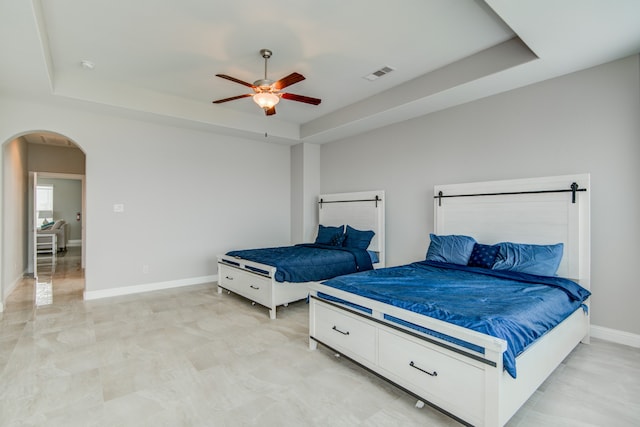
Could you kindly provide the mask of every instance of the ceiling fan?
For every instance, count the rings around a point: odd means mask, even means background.
[[[254,93],[250,93],[213,101],[213,103],[218,104],[247,97],[253,97],[253,99],[265,112],[267,116],[276,114],[275,105],[279,102],[281,98],[316,105],[321,104],[321,99],[288,93],[280,92],[282,89],[306,79],[303,75],[295,72],[275,82],[267,78],[267,61],[272,56],[272,52],[268,49],[261,49],[260,52],[265,61],[265,66],[264,79],[257,80],[252,84],[224,74],[216,74],[216,76],[244,85],[253,89]]]

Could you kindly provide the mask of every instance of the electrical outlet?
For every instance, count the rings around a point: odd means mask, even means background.
[[[142,270],[143,274],[148,274],[149,272],[149,265],[146,265],[146,264],[142,266]]]

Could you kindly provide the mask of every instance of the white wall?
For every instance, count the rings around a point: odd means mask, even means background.
[[[640,72],[638,55],[477,101],[347,139],[323,145],[321,151],[321,192],[353,191],[380,188],[386,191],[387,265],[396,265],[424,258],[428,243],[428,233],[433,230],[433,185],[455,183],[591,172],[592,248],[592,324],[640,335],[640,311],[636,308],[640,297],[636,267],[640,258],[640,192],[637,187],[640,182]]]
[[[28,188],[27,153],[27,145],[23,140],[15,139],[3,146],[2,176],[3,198],[6,202],[2,210],[2,227],[5,231],[2,235],[2,256],[3,264],[1,270],[1,277],[3,285],[0,289],[0,306],[13,289],[19,284],[27,267],[27,236],[33,236],[28,232],[27,197]]]
[[[55,105],[48,105],[0,96],[0,142],[9,141],[19,134],[43,130],[59,133],[75,141],[86,154],[86,292],[98,294],[102,291],[151,284],[187,282],[216,277],[216,255],[231,249],[286,244],[290,241],[290,160],[289,147],[264,143],[101,114]],[[124,204],[124,213],[114,213],[113,204]]]

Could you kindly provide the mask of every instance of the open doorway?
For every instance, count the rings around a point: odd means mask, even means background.
[[[80,248],[82,269],[84,266],[84,229],[83,225],[84,209],[84,190],[85,184],[84,175],[40,172],[29,172],[33,175],[34,187],[30,186],[30,192],[33,196],[33,217],[35,222],[34,226],[36,230],[35,255],[48,253],[46,246],[50,243],[55,245],[57,255],[63,255],[71,248]],[[38,245],[42,247],[38,251]]]
[[[19,287],[30,288],[25,293],[37,296],[33,291],[35,287],[25,286],[25,281],[38,282],[38,232],[44,221],[58,220],[67,224],[64,228],[65,235],[57,234],[55,244],[52,239],[48,249],[49,263],[45,279],[50,283],[56,272],[68,282],[68,264],[73,258],[73,269],[77,270],[76,279],[81,278],[80,296],[84,290],[84,272],[86,247],[85,232],[85,154],[77,144],[65,136],[56,133],[39,131],[26,133],[6,142],[3,146],[3,197],[4,215],[2,227],[3,231],[1,304]],[[51,187],[54,197],[54,204],[46,214],[52,218],[39,218],[45,212],[37,212],[35,198],[38,184]],[[75,287],[80,283],[76,280]]]

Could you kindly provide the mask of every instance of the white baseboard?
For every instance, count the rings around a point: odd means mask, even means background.
[[[626,345],[637,348],[640,348],[640,335],[595,325],[591,325],[590,330],[590,337],[596,338],[620,344]]]
[[[75,240],[68,240],[67,245],[67,247],[79,247],[82,245],[82,241],[81,240],[77,240],[73,239]]]
[[[1,301],[0,302],[0,313],[3,312],[3,305]]]
[[[112,297],[168,289],[194,285],[213,282],[217,282],[218,276],[216,275],[211,275],[209,276],[205,276],[162,282],[150,283],[138,285],[122,287],[93,291],[84,291],[84,299],[89,300]]]

